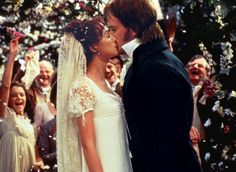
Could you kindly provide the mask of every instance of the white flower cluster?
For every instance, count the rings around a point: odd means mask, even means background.
[[[221,57],[220,62],[220,74],[225,74],[229,75],[230,69],[232,68],[231,63],[232,65],[232,58],[234,57],[233,55],[233,51],[231,43],[229,42],[223,43],[222,41],[221,45],[221,49],[223,50],[222,56],[221,54],[220,59]]]
[[[213,55],[209,53],[203,42],[202,41],[199,45],[199,47],[203,54],[203,57],[206,58],[207,61],[211,68],[211,74],[214,74],[215,72],[215,68],[214,67],[216,64],[217,63],[213,60],[212,56]]]
[[[217,5],[215,8],[214,14],[215,16],[215,21],[220,24],[220,28],[224,27],[225,25],[222,20],[223,17],[222,16],[223,14],[221,13],[223,13],[221,5]]]

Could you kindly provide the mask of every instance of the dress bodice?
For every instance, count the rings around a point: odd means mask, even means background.
[[[94,107],[97,107],[95,108],[94,109],[94,116],[95,118],[102,117],[115,116],[119,116],[123,114],[123,105],[120,96],[111,90],[111,92],[106,92],[100,89],[92,80],[88,78],[88,82],[89,82],[92,89],[95,97],[95,102]]]
[[[30,169],[35,161],[35,148],[34,150],[35,142],[35,138],[33,126],[30,124],[30,120],[26,117],[17,115],[14,111],[9,108],[8,107],[7,114],[5,117],[0,119],[1,121],[0,131],[2,136],[0,142],[0,171],[17,172],[26,172],[30,171]]]
[[[123,107],[121,99],[117,94],[113,92],[109,93],[102,90],[96,85],[94,81],[86,77],[82,80],[76,81],[72,86],[69,96],[68,106],[68,117],[67,134],[71,137],[65,137],[64,140],[60,138],[61,142],[65,140],[63,148],[66,150],[68,146],[69,152],[61,152],[64,150],[59,150],[64,156],[59,158],[59,169],[64,169],[60,171],[83,172],[88,172],[86,161],[83,153],[83,149],[79,136],[79,128],[77,127],[76,118],[82,116],[84,124],[84,127],[86,127],[86,112],[93,111],[94,115],[94,124],[96,139],[96,146],[102,165],[104,172],[132,172],[127,139],[126,124],[123,111]],[[63,166],[70,166],[70,168],[63,168]],[[61,161],[64,164],[60,164]],[[64,137],[63,134],[60,135]]]
[[[2,125],[3,125],[1,130],[2,130],[3,135],[6,134],[8,134],[8,132],[14,132],[23,137],[27,138],[27,140],[28,140],[34,144],[35,142],[34,130],[32,124],[31,126],[30,121],[27,117],[23,116],[17,115],[12,109],[8,108],[6,117],[2,119],[3,123]]]

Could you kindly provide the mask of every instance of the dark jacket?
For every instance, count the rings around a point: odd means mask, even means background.
[[[165,41],[158,39],[150,43],[141,45],[134,51],[133,63],[130,68],[125,78],[124,93],[124,104],[131,136],[130,147],[133,158],[132,160],[134,172],[199,172],[200,168],[194,151],[191,144],[189,133],[192,124],[193,108],[192,88],[186,71],[183,65],[180,61],[169,49]]]
[[[49,165],[50,167],[50,171],[54,171],[53,172],[57,170],[54,166],[57,162],[56,157],[56,118],[54,118],[41,126],[37,142],[39,153],[43,160],[45,165]]]

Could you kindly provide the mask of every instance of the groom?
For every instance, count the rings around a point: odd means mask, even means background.
[[[116,37],[118,46],[121,53],[129,56],[133,62],[130,67],[126,75],[124,87],[124,103],[131,136],[130,145],[131,152],[133,157],[132,161],[134,172],[201,172],[200,167],[197,161],[196,155],[191,145],[189,134],[192,122],[193,110],[192,88],[188,76],[184,67],[180,61],[169,49],[159,25],[156,23],[156,12],[147,0],[114,0],[105,7],[104,14],[111,33]]]

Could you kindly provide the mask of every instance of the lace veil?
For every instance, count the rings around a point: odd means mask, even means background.
[[[73,139],[73,136],[77,136],[76,134],[77,130],[74,126],[76,121],[70,120],[70,116],[67,109],[68,103],[69,94],[72,83],[77,80],[77,78],[85,76],[86,72],[86,60],[82,45],[79,41],[75,39],[73,35],[65,32],[60,48],[58,64],[57,103],[57,147],[58,169],[59,172],[76,171],[81,171],[82,165],[82,161],[78,155],[81,154],[81,150],[79,149],[80,145],[77,137]],[[68,135],[69,132],[72,135]],[[72,155],[76,155],[78,156],[70,156]]]

